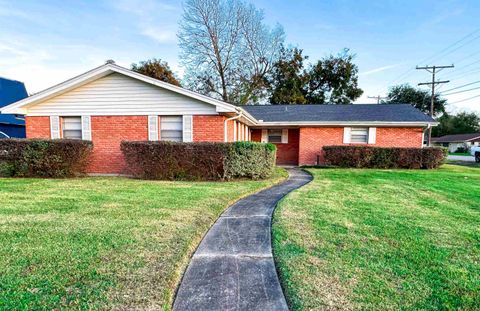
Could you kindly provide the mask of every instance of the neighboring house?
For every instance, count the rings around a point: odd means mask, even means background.
[[[252,141],[272,142],[278,146],[277,163],[293,165],[314,165],[323,163],[322,145],[357,145],[411,147],[422,147],[424,129],[437,124],[435,120],[409,105],[327,105],[249,106],[239,107],[154,79],[113,64],[106,64],[0,110],[5,113],[25,114],[26,118],[27,138],[68,138],[92,140],[95,146],[89,169],[89,173],[123,173],[125,165],[120,146],[121,140],[168,140],[190,142],[208,141],[213,142]]]
[[[473,146],[480,146],[480,133],[472,133],[468,134],[463,134],[447,135],[439,137],[432,137],[432,144],[447,147],[449,152],[456,152],[460,148],[470,149]]]
[[[23,83],[21,82],[0,77],[0,108],[25,98],[28,96],[26,89]],[[23,120],[23,116],[8,115],[0,114],[0,139],[10,137],[21,138],[25,138],[25,121]]]

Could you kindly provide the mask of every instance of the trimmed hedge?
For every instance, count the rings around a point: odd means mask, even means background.
[[[418,148],[389,148],[360,146],[324,146],[323,149],[325,162],[328,165],[343,167],[368,168],[395,168],[418,169],[430,169],[437,168],[445,161],[447,153],[446,149],[438,147]]]
[[[203,142],[199,143],[184,143],[160,141],[155,142],[143,141],[122,141],[121,146],[127,165],[128,172],[137,178],[171,180],[179,179],[194,180],[219,180],[237,178],[247,178],[256,179],[269,177],[273,173],[276,155],[276,147],[272,144],[264,144],[252,142],[220,143]]]
[[[85,174],[89,156],[94,145],[88,141],[62,139],[58,140],[2,139],[0,142],[0,176],[9,177],[71,177]]]

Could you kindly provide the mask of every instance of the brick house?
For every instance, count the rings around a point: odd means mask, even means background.
[[[323,160],[321,149],[323,145],[363,144],[373,146],[422,147],[425,128],[436,125],[435,120],[409,105],[272,105],[239,107],[148,77],[113,64],[106,64],[1,109],[1,113],[25,115],[27,138],[49,138],[56,139],[67,138],[91,140],[94,146],[89,172],[103,174],[118,174],[123,172],[125,165],[120,146],[121,140],[165,140],[189,142],[214,142],[253,141],[270,142],[278,145],[277,163],[287,165],[310,165],[321,164]]]

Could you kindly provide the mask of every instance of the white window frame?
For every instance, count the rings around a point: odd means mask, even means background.
[[[343,140],[344,144],[375,144],[376,142],[376,128],[374,127],[362,127],[358,126],[360,127],[345,127],[344,130],[344,135]],[[353,141],[353,138],[354,132],[358,132],[360,130],[366,130],[365,140],[363,141]]]
[[[282,143],[282,133],[283,133],[282,129],[268,129],[267,132],[267,142],[269,143],[273,143],[278,144]],[[279,138],[278,141],[271,141],[271,137],[277,137]],[[276,132],[276,135],[273,135],[270,133],[275,132]]]
[[[350,142],[353,144],[368,144],[369,134],[369,128],[367,127],[352,127],[350,133]],[[354,141],[354,136],[359,137],[364,137],[364,140],[360,141]],[[362,132],[365,131],[365,135],[361,135],[357,133]]]
[[[165,116],[160,116],[160,140],[163,141],[170,141],[183,142],[184,138],[184,123],[183,116],[181,115],[163,115]],[[179,129],[174,130],[170,129],[165,129],[164,127],[166,123],[167,125],[166,119],[170,118],[174,118],[173,117],[179,118],[181,120],[181,124],[179,128]],[[165,139],[164,131],[176,131],[181,133],[180,139],[178,140]]]
[[[68,139],[73,139],[82,140],[83,138],[83,127],[82,116],[66,116],[60,118],[60,123],[61,125],[60,130],[61,134],[61,138]],[[79,123],[79,129],[71,130],[73,129],[66,129],[65,122],[65,121],[69,119],[78,119]],[[65,132],[66,130],[69,131],[78,131],[80,132],[80,136],[76,138],[68,137],[65,136]]]

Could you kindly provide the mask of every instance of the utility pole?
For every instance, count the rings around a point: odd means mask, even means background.
[[[367,96],[367,98],[374,99],[375,99],[377,100],[377,104],[380,104],[380,102],[382,99],[386,99],[389,97],[383,97],[379,95],[375,96]]]
[[[430,112],[430,116],[433,117],[434,113],[434,105],[435,91],[435,87],[437,84],[441,84],[451,82],[448,80],[441,81],[437,81],[435,80],[436,76],[436,72],[437,73],[446,68],[452,68],[454,67],[453,63],[452,65],[442,66],[424,66],[422,67],[416,66],[417,71],[418,70],[426,70],[432,74],[432,82],[430,82],[418,83],[418,86],[426,85],[430,85],[431,87],[431,95]],[[431,146],[431,139],[432,129],[430,126],[428,133],[428,145]]]

